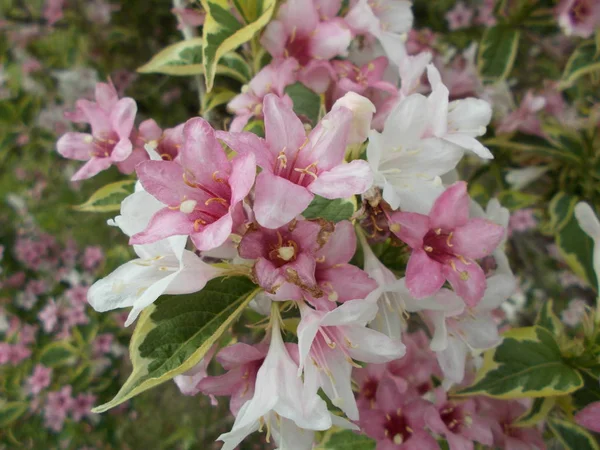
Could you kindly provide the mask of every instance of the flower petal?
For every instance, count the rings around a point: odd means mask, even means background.
[[[205,226],[198,232],[193,232],[189,235],[192,241],[198,250],[202,251],[206,251],[214,249],[218,247],[224,243],[232,232],[233,220],[231,214],[229,213],[224,215],[216,221]]]
[[[217,130],[216,133],[216,137],[224,142],[229,147],[240,155],[244,155],[249,153],[253,153],[259,166],[264,169],[272,170],[274,162],[273,156],[270,152],[265,140],[250,132],[228,132]]]
[[[352,39],[352,34],[343,21],[334,19],[326,22],[320,22],[312,31],[310,45],[313,58],[323,60],[329,60],[337,56],[345,56]]]
[[[186,172],[191,172],[198,182],[208,181],[208,183],[214,184],[213,175],[218,173],[220,178],[224,178],[230,172],[230,166],[224,151],[215,136],[214,130],[207,121],[198,117],[190,119],[186,122],[183,130],[185,141],[180,153],[180,158],[181,164]]]
[[[130,98],[122,98],[115,104],[110,113],[110,122],[113,129],[121,139],[129,138],[134,125],[134,122],[137,111],[137,106],[135,101]]]
[[[271,153],[275,158],[282,150],[287,154],[295,154],[297,150],[302,146],[306,139],[306,134],[303,124],[290,107],[284,100],[273,94],[269,94],[264,97],[263,107],[265,126],[265,136]]]
[[[474,218],[469,220],[466,224],[455,229],[451,240],[455,254],[463,256],[472,259],[480,259],[492,253],[503,239],[505,232],[504,228],[488,220],[479,218]]]
[[[424,250],[420,249],[413,251],[408,262],[406,273],[406,285],[411,295],[417,299],[431,296],[441,289],[445,281],[441,264],[430,258]]]
[[[465,300],[468,306],[474,307],[480,302],[484,295],[486,287],[486,280],[484,272],[476,262],[469,260],[466,264],[455,257],[453,266],[447,265],[442,266],[444,275],[449,282],[456,293]]]
[[[59,154],[66,158],[77,160],[86,161],[90,159],[94,153],[93,137],[89,133],[69,132],[61,136],[57,143],[57,150]]]
[[[463,181],[459,181],[447,188],[436,200],[429,214],[432,229],[440,228],[447,230],[452,230],[467,223],[469,215],[469,197],[467,191],[467,184]]]
[[[423,245],[423,239],[431,227],[429,217],[422,214],[407,212],[396,212],[391,215],[391,218],[390,230],[413,249],[420,249]]]
[[[194,231],[193,224],[185,213],[178,210],[172,210],[164,207],[153,216],[145,230],[134,235],[130,239],[129,244],[145,244],[154,242],[175,235],[188,235]]]
[[[71,177],[71,181],[77,181],[90,178],[94,176],[100,172],[109,168],[112,164],[110,158],[101,158],[93,157],[88,161]]]
[[[369,165],[366,161],[360,160],[355,160],[347,164],[341,164],[328,171],[319,174],[317,179],[309,185],[310,191],[316,194],[329,199],[345,198],[366,192],[373,185],[373,175]]]

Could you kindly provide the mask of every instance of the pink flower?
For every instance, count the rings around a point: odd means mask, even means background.
[[[118,99],[117,93],[112,83],[97,83],[96,88],[96,103],[81,99],[76,102],[76,112],[69,114],[70,119],[77,122],[85,122],[91,124],[91,134],[75,132],[68,132],[57,141],[57,151],[66,158],[87,161],[72,178],[72,181],[87,179],[108,168],[114,163],[124,161],[132,153],[132,144],[129,137],[133,128],[137,107],[135,101],[130,98]]]
[[[454,8],[446,13],[446,19],[448,23],[450,30],[456,30],[469,27],[471,25],[474,13],[474,11],[466,6],[465,6],[464,2],[460,1],[455,4]]]
[[[49,299],[47,304],[38,314],[38,318],[42,323],[43,328],[46,333],[50,333],[54,329],[58,322],[59,309],[56,303],[53,299]]]
[[[510,231],[524,232],[533,229],[537,227],[537,221],[535,217],[533,209],[521,209],[512,213],[510,217],[509,228]]]
[[[75,286],[65,291],[65,295],[68,300],[73,307],[87,304],[87,294],[90,286]]]
[[[460,450],[473,449],[473,441],[479,442],[487,446],[491,446],[493,442],[493,436],[488,423],[480,417],[476,410],[476,404],[474,400],[470,399],[461,402],[449,401],[445,392],[442,388],[438,388],[435,392],[436,399],[435,404],[425,416],[425,420],[428,426],[432,431],[445,437],[449,444],[450,450]]]
[[[71,397],[72,389],[73,388],[69,385],[63,387],[60,391],[48,393],[47,402],[44,409],[44,420],[46,427],[47,427],[57,432],[61,430],[68,414],[71,410],[73,405],[73,398]]]
[[[299,300],[303,297],[303,293],[308,293],[315,298],[322,297],[323,293],[317,284],[315,276],[316,262],[316,253],[323,243],[319,241],[327,231],[323,226],[316,222],[302,220],[291,222],[286,226],[275,229],[256,227],[250,228],[241,240],[238,250],[241,257],[248,259],[256,259],[253,271],[258,284],[277,299],[284,300]]]
[[[281,97],[285,95],[284,90],[287,86],[293,84],[296,80],[296,72],[298,68],[298,62],[292,58],[277,60],[272,62],[263,68],[249,83],[246,87],[242,88],[242,93],[233,98],[227,105],[228,109],[236,115],[230,126],[230,131],[235,132],[239,132],[243,130],[250,118],[255,117],[262,118],[263,98],[269,93],[273,93]],[[291,100],[286,95],[285,99],[291,106]]]
[[[427,52],[434,53],[432,45],[434,44],[437,37],[431,29],[427,28],[423,28],[421,29],[411,29],[408,33],[408,37],[406,43],[406,50],[409,55],[416,55],[423,52]]]
[[[120,5],[112,4],[103,0],[87,0],[86,5],[85,12],[87,19],[94,23],[102,25],[106,25],[110,23],[112,12],[120,10]]]
[[[263,344],[253,346],[243,343],[237,343],[224,348],[220,351],[216,357],[217,360],[227,372],[219,376],[209,376],[202,379],[197,385],[197,389],[207,395],[226,396],[230,396],[230,409],[233,415],[237,415],[242,405],[254,396],[254,390],[257,374],[267,354],[267,347]]]
[[[355,299],[363,299],[377,287],[377,282],[371,278],[366,272],[349,263],[356,250],[356,235],[352,225],[348,220],[337,223],[326,244],[315,253],[315,278],[317,286],[323,294],[321,297],[313,297],[310,292],[306,294],[307,300],[320,309],[328,310],[334,308],[337,302],[344,302]]]
[[[416,392],[410,391],[401,393],[394,382],[388,378],[383,378],[379,384],[376,399],[376,409],[361,410],[360,423],[362,430],[369,436],[377,441],[377,450],[435,450],[439,449],[436,440],[425,431],[425,420],[424,416],[430,404],[420,398]]]
[[[19,331],[19,343],[25,345],[29,345],[35,343],[36,335],[38,327],[37,325],[32,325],[24,324]]]
[[[85,417],[92,416],[91,410],[93,407],[96,400],[96,396],[90,393],[85,394],[81,392],[78,396],[73,399],[71,407],[71,413],[74,420],[78,422]]]
[[[585,38],[589,38],[600,24],[600,3],[596,0],[562,0],[556,8],[556,12],[559,25],[567,36],[573,35]]]
[[[362,66],[358,67],[346,60],[335,60],[331,62],[337,76],[337,80],[330,94],[330,105],[342,97],[348,92],[354,92],[368,98],[374,105],[376,109],[376,113],[373,121],[372,127],[378,129],[382,127],[387,116],[395,104],[398,98],[398,90],[395,85],[383,80],[384,73],[388,66],[388,60],[385,56],[381,56]]]
[[[328,60],[346,53],[351,40],[351,33],[341,18],[334,18],[327,20],[321,20],[314,0],[288,0],[279,9],[276,19],[270,22],[262,36],[261,43],[274,58],[285,58],[292,57],[296,59],[301,66],[306,66],[313,60]]]
[[[206,121],[200,118],[194,118],[187,121],[183,129],[184,143],[179,156],[180,164],[172,161],[147,161],[139,164],[136,169],[139,178],[146,191],[166,205],[154,214],[145,230],[132,236],[129,244],[147,244],[175,235],[189,235],[198,250],[207,251],[215,248],[224,243],[231,233],[232,229],[239,219],[234,217],[241,213],[241,202],[251,189],[256,173],[254,155],[250,154],[240,156],[229,161],[212,128]]]
[[[43,16],[47,21],[50,26],[62,19],[64,15],[63,11],[65,0],[46,0],[44,5]]]
[[[105,333],[97,336],[93,343],[93,352],[98,355],[103,354],[110,353],[112,345],[114,341],[114,335],[110,333]]]
[[[185,27],[196,27],[200,26],[204,24],[205,16],[205,12],[196,9],[188,8],[172,8],[171,12],[176,15],[179,21],[178,29],[182,29]]]
[[[0,365],[6,364],[10,361],[11,355],[12,346],[9,344],[5,342],[0,342]]]
[[[474,21],[478,24],[488,27],[494,26],[497,22],[497,21],[494,15],[495,1],[493,0],[484,0],[483,4],[478,8],[477,17]]]
[[[438,292],[447,279],[458,295],[464,299],[468,305],[475,306],[483,297],[486,286],[485,274],[475,260],[480,259],[492,253],[504,236],[504,228],[490,221],[479,218],[469,219],[469,199],[466,182],[457,182],[445,190],[436,200],[428,216],[419,213],[397,212],[392,214],[390,230],[413,249],[406,270],[406,285],[411,295],[416,298],[428,297]]]
[[[37,364],[34,369],[33,374],[28,378],[27,383],[29,387],[30,392],[35,395],[39,394],[42,390],[50,385],[51,379],[52,369],[46,367],[41,364]]]
[[[348,108],[334,106],[307,137],[302,123],[287,103],[273,94],[268,94],[264,99],[263,113],[265,118],[266,139],[264,140],[251,133],[229,133],[221,132],[217,134],[230,147],[238,153],[254,153],[257,163],[263,170],[256,178],[254,211],[258,224],[268,228],[278,228],[289,222],[304,211],[313,199],[315,194],[331,199],[342,198],[365,192],[372,184],[372,175],[367,161],[355,160],[348,164],[343,163],[353,115]]]
[[[97,246],[89,246],[85,248],[83,256],[83,267],[87,270],[92,271],[96,269],[101,265],[104,260],[104,253],[101,247]]]
[[[62,312],[62,316],[64,320],[64,325],[68,328],[78,325],[88,324],[89,320],[85,310],[86,305],[85,304],[78,304],[68,308]]]
[[[503,118],[496,130],[496,134],[509,133],[519,131],[528,134],[543,136],[540,121],[536,114],[545,107],[546,101],[544,97],[540,96],[534,96],[533,91],[528,90],[518,109],[512,112]]]
[[[597,433],[600,433],[600,402],[596,401],[598,402],[591,403],[581,410],[575,415],[575,419],[576,423],[588,429]]]

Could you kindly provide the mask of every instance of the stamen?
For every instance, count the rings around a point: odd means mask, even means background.
[[[194,227],[194,231],[199,231],[200,226],[204,226],[208,223],[204,220],[202,219],[195,219],[193,227]]]
[[[433,252],[433,248],[430,246],[426,246],[428,245],[424,246],[424,250],[427,252]]]
[[[453,243],[452,245],[451,240],[453,236],[453,232],[450,232],[447,238],[446,243],[448,247],[453,247]]]
[[[223,206],[228,207],[229,205],[229,204],[225,199],[218,197],[212,197],[214,198],[210,198],[204,202],[207,207],[210,203],[215,202],[221,203]]]
[[[217,177],[217,175],[219,171],[215,171],[212,175],[212,179],[216,182],[221,183],[225,183],[225,180],[221,178]]]

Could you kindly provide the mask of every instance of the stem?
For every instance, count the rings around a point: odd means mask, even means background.
[[[203,74],[199,74],[194,77],[197,87],[198,91],[199,105],[199,113],[201,112],[203,99],[206,93],[204,79]],[[192,39],[197,36],[196,30],[189,26],[184,24],[180,17],[176,14],[177,19],[180,26],[181,30],[184,40]],[[186,5],[186,0],[173,0],[173,7],[179,9],[184,9]]]

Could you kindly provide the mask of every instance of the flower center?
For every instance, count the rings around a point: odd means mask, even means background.
[[[441,411],[440,416],[442,420],[446,425],[449,430],[454,433],[460,433],[461,429],[465,426],[469,426],[472,421],[471,416],[465,416],[460,409],[459,409],[449,404],[444,407]]]
[[[406,418],[402,413],[401,408],[398,408],[393,414],[386,414],[386,420],[384,427],[385,436],[393,442],[394,444],[399,446],[405,442],[411,437],[413,430],[408,424]]]
[[[294,57],[302,67],[306,65],[311,61],[311,44],[309,36],[299,36],[296,32],[296,28],[294,28],[286,43],[284,53],[286,58],[289,57]]]
[[[444,264],[456,257],[455,253],[453,251],[452,237],[453,233],[445,231],[439,228],[434,230],[430,230],[425,236],[423,240],[423,249],[427,252],[429,257],[440,263]]]

